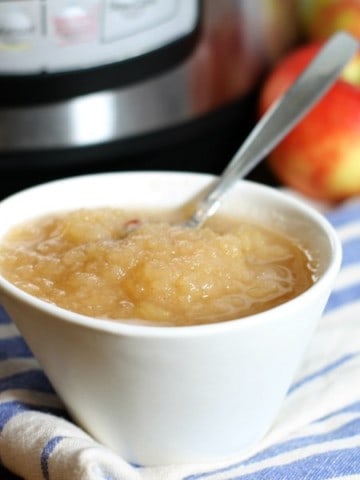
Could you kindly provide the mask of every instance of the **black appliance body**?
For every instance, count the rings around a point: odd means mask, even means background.
[[[141,169],[170,169],[220,172],[251,127],[256,117],[256,96],[263,74],[296,39],[296,20],[292,0],[0,0],[0,195],[4,196],[28,185],[58,177],[95,171]]]

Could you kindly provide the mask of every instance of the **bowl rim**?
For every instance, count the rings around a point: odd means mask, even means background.
[[[329,289],[328,285],[334,281],[340,269],[342,258],[342,246],[334,228],[324,215],[306,202],[279,189],[247,179],[238,179],[239,182],[269,193],[299,211],[314,223],[326,234],[332,254],[331,261],[319,279],[305,291],[284,303],[264,311],[238,319],[228,320],[219,322],[184,326],[163,326],[137,323],[92,317],[77,313],[47,302],[28,293],[15,286],[0,273],[0,300],[2,295],[1,290],[7,295],[29,306],[67,323],[75,324],[95,330],[108,332],[113,334],[140,337],[183,337],[217,333],[239,328],[242,329],[253,328],[258,325],[269,321],[269,311],[273,319],[286,317],[297,311],[304,302],[311,302],[312,298],[320,296],[322,292]],[[213,180],[217,176],[207,173],[158,170],[160,171],[142,170],[140,171],[121,171],[93,173],[68,177],[46,182],[26,188],[7,197],[0,201],[0,212],[2,206],[16,197],[20,198],[23,194],[56,184],[80,181],[84,181],[89,178],[124,175],[139,175],[174,176],[178,175],[197,176]]]

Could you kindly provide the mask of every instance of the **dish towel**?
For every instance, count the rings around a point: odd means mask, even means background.
[[[346,203],[331,211],[324,213],[337,230],[343,246],[343,263],[335,288],[296,377],[287,395],[276,420],[268,434],[253,448],[221,463],[202,465],[170,465],[159,467],[146,467],[129,465],[113,452],[99,444],[69,420],[63,406],[20,335],[4,311],[0,310],[0,461],[6,468],[27,480],[259,480],[309,479],[360,478],[360,198]]]

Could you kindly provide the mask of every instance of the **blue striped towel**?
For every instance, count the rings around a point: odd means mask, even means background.
[[[360,478],[360,199],[355,199],[326,214],[337,230],[343,245],[343,266],[325,312],[299,371],[290,389],[273,427],[263,440],[250,450],[226,462],[209,465],[173,465],[147,468],[128,464],[112,452],[99,444],[70,421],[64,408],[18,332],[4,311],[0,310],[0,459],[8,469],[29,480],[212,480],[307,479]]]

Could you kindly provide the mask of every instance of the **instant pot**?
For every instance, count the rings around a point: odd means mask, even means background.
[[[296,19],[293,0],[0,0],[0,187],[2,196],[29,184],[59,176],[109,169],[174,169],[219,172],[248,132],[255,119],[256,93],[264,71],[296,40]]]

